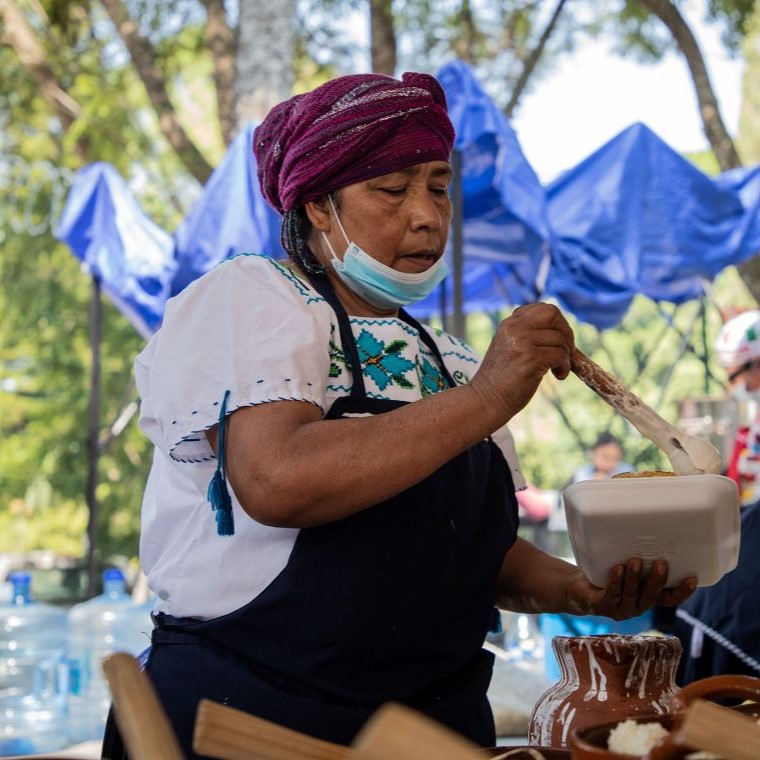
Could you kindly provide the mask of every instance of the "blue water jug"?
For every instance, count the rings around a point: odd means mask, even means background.
[[[66,635],[67,617],[65,611],[54,606],[34,601],[31,597],[31,575],[25,572],[11,573],[12,599],[0,606],[0,756],[51,752],[67,746],[66,702],[67,698]]]
[[[126,581],[120,569],[108,569],[103,574],[103,593],[95,598],[73,606],[69,612],[69,633],[68,644],[69,666],[69,738],[72,743],[102,739],[111,698],[110,691],[102,669],[102,659],[114,651],[126,651],[136,656],[148,644],[147,635],[140,630],[149,631],[151,626],[149,611],[142,605],[136,605],[126,590]]]

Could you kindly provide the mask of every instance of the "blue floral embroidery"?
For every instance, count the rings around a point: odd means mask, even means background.
[[[421,393],[423,397],[432,395],[445,389],[447,385],[440,370],[429,361],[424,356],[420,356],[420,360],[418,368],[418,374]]]
[[[415,369],[415,363],[399,355],[408,346],[407,342],[402,340],[394,340],[387,344],[377,338],[366,330],[362,330],[356,342],[360,361],[363,366],[363,373],[371,378],[381,391],[394,383],[403,389],[414,389],[414,384],[403,375]]]

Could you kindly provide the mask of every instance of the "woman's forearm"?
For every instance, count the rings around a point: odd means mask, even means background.
[[[675,606],[682,603],[696,588],[697,578],[689,577],[667,587],[669,570],[667,561],[658,560],[649,567],[638,557],[621,558],[621,563],[611,568],[607,585],[604,589],[593,585],[580,570],[571,564],[546,554],[520,538],[503,558],[495,603],[501,608],[520,612],[537,613],[567,613],[575,615],[596,615],[622,620],[640,615],[654,605]]]
[[[588,610],[582,610],[578,600],[573,599],[571,592],[573,583],[582,574],[575,566],[565,561],[547,554],[523,539],[519,538],[506,554],[501,569],[497,591],[496,604],[500,608],[517,612],[538,613],[542,612],[559,613],[588,614]]]

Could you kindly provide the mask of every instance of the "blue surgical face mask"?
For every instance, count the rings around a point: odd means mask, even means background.
[[[335,218],[342,233],[348,244],[342,261],[337,257],[327,236],[322,233],[326,243],[332,255],[331,263],[336,273],[350,289],[378,308],[398,308],[424,299],[445,278],[449,270],[443,256],[424,272],[418,273],[406,273],[395,270],[379,262],[354,243],[349,240],[339,219],[332,198],[328,196]]]

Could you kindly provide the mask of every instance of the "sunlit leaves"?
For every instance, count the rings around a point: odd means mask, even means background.
[[[748,33],[752,17],[756,4],[755,0],[708,0],[708,4],[710,15],[724,20],[726,24],[723,36],[724,43],[734,52],[738,52],[744,37]]]

